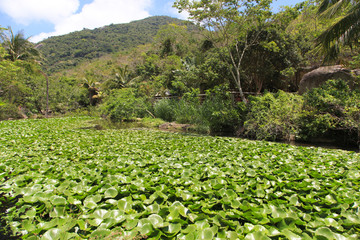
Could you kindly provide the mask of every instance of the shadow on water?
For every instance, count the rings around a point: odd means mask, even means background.
[[[289,141],[291,142],[282,142],[293,146],[310,147],[316,147],[330,149],[338,149],[347,151],[351,151],[359,153],[360,151],[359,147],[353,146],[346,146],[334,143],[333,143],[313,142],[309,143],[293,141]]]
[[[99,120],[95,120],[90,122],[92,124],[88,127],[84,127],[83,129],[103,130],[112,129],[132,129],[136,130],[145,129],[153,129],[174,132],[187,134],[208,135],[203,133],[197,133],[196,134],[196,130],[187,128],[176,127],[168,129],[163,129],[159,126],[164,122],[153,122],[155,121],[149,122],[139,121],[117,122],[112,122],[108,120],[103,119]],[[345,145],[340,143],[334,142],[310,142],[288,141],[277,141],[280,143],[288,144],[293,146],[308,147],[317,147],[329,149],[338,149],[347,151],[351,151],[359,153],[359,147],[352,145]],[[211,135],[215,136],[226,137],[236,137],[229,133],[216,133]],[[166,125],[170,125],[170,128],[172,123],[166,123]]]

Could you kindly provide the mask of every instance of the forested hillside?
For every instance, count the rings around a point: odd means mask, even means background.
[[[159,16],[155,17],[151,17],[143,20],[136,21],[126,24],[114,24],[93,30],[86,29],[61,36],[51,37],[39,43],[41,52],[46,60],[45,64],[48,71],[53,72],[72,67],[85,60],[89,60],[98,58],[104,55],[120,51],[126,51],[143,44],[150,43],[157,32],[161,27],[170,23],[182,24],[186,23],[181,20],[165,16]]]

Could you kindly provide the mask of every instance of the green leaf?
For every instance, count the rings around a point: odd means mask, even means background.
[[[64,197],[58,196],[54,196],[50,198],[51,203],[55,206],[64,205],[68,204],[67,203],[66,199]]]
[[[271,238],[267,237],[264,232],[252,232],[254,233],[250,233],[245,236],[245,240],[271,240]]]
[[[283,230],[280,232],[290,240],[301,240],[302,238],[298,235],[294,233],[287,229]]]
[[[44,233],[44,234],[41,238],[41,240],[57,240],[61,238],[64,233],[60,229],[54,228],[55,229],[51,229]]]
[[[321,227],[323,228],[320,228],[315,231],[315,235],[318,236],[322,236],[330,240],[331,239],[338,239],[336,238],[335,238],[334,234],[330,229],[326,227]]]
[[[92,218],[105,219],[105,215],[106,217],[109,211],[104,209],[97,209],[99,210],[95,210],[90,216]]]
[[[27,231],[30,232],[34,231],[36,229],[36,225],[34,224],[33,223],[31,220],[24,220],[22,223],[23,228]]]
[[[33,207],[31,208],[27,211],[25,215],[27,218],[31,218],[31,219],[35,218],[36,214],[36,209]]]
[[[114,198],[118,195],[118,191],[114,188],[110,188],[106,190],[104,194],[105,196],[105,198]]]
[[[177,233],[181,230],[181,224],[177,224],[179,223],[175,224],[171,223],[167,226],[166,230],[167,232],[172,234]]]
[[[126,212],[127,212],[132,209],[132,202],[127,199],[122,199],[118,201],[118,206],[119,210]]]
[[[192,231],[191,233],[185,234],[181,233],[177,235],[177,239],[182,240],[195,240],[195,235]]]
[[[94,231],[93,231],[90,236],[90,238],[95,239],[104,239],[111,234],[111,231],[106,229],[98,229]]]
[[[155,228],[159,228],[163,227],[164,223],[164,221],[162,217],[156,214],[153,214],[148,217],[148,218],[153,226]]]
[[[290,204],[295,206],[299,206],[300,205],[299,200],[299,199],[295,193],[294,195],[292,195],[289,199]]]
[[[56,206],[58,207],[54,207],[52,211],[50,213],[50,217],[55,218],[65,217],[66,209],[66,207],[62,206]]]
[[[134,229],[137,225],[139,221],[138,219],[128,219],[125,224],[125,228],[128,230]]]
[[[147,235],[152,233],[154,229],[153,228],[152,224],[151,223],[147,223],[145,224],[144,224],[138,227],[139,231],[142,235]]]
[[[156,203],[153,204],[147,207],[147,210],[151,213],[159,213],[160,209],[160,205]]]
[[[216,233],[217,232],[212,232],[214,231],[210,228],[206,228],[206,229],[201,230],[199,234],[199,237],[196,239],[203,240],[208,240],[213,239]]]

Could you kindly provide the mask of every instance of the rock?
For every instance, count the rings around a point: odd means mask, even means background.
[[[178,131],[185,132],[189,131],[189,129],[193,126],[189,124],[179,124],[174,122],[168,123],[170,122],[160,125],[159,128],[160,130],[173,131]]]
[[[349,82],[350,89],[355,87],[356,77],[360,74],[360,70],[351,70],[347,69],[340,65],[336,65],[334,66],[330,66],[320,67],[304,75],[300,82],[298,93],[303,94],[310,89],[315,88],[320,86],[328,80],[333,79],[341,79],[345,81]]]

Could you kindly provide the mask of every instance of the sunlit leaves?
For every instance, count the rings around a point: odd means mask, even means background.
[[[71,239],[71,237],[89,239],[102,239],[111,234],[133,237],[144,235],[151,239],[333,239],[358,239],[360,223],[358,212],[360,205],[359,177],[360,157],[356,153],[312,148],[298,148],[281,144],[248,141],[237,139],[194,136],[153,131],[121,130],[96,131],[82,128],[91,124],[89,118],[66,118],[8,122],[0,122],[0,168],[2,172],[0,180],[0,190],[10,200],[16,198],[16,206],[9,207],[5,213],[13,232],[29,237],[40,236],[44,239]]]

